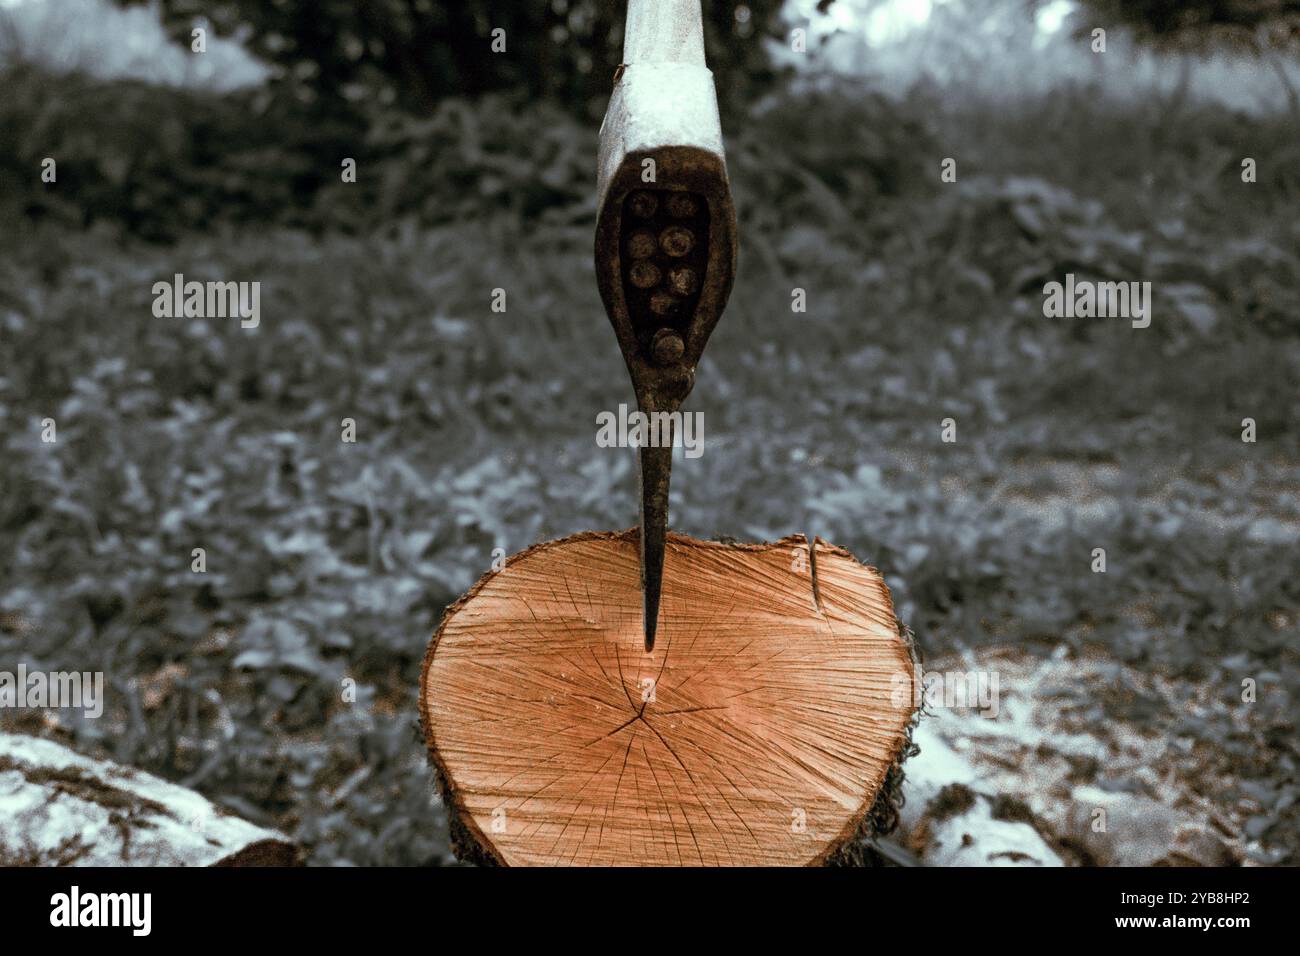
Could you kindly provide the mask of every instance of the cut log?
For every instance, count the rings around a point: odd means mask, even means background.
[[[0,865],[67,866],[280,866],[298,863],[297,850],[284,836],[235,817],[195,792],[128,767],[84,757],[50,740],[14,734],[0,734]]]
[[[669,535],[658,640],[652,653],[645,653],[636,530],[620,533],[589,533],[534,546],[485,577],[448,610],[428,650],[422,675],[419,707],[430,758],[451,819],[453,847],[463,860],[510,865],[783,865],[843,862],[858,837],[890,828],[915,712],[915,663],[881,576],[841,549],[799,536],[764,545],[733,545]]]

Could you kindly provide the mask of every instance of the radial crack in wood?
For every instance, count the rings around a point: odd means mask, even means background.
[[[882,786],[896,783],[915,714],[915,664],[880,573],[818,538],[814,543],[820,609],[813,600],[809,543],[802,534],[764,545],[733,545],[669,534],[659,634],[653,653],[644,652],[636,530],[620,533],[589,533],[530,547],[487,576],[449,609],[431,643],[422,672],[419,708],[426,741],[449,812],[458,855],[475,860],[513,865],[785,865],[825,863],[863,832]]]

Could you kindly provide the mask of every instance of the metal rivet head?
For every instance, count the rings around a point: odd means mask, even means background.
[[[633,194],[630,203],[633,214],[641,218],[648,218],[654,215],[658,207],[658,199],[651,193],[642,191]]]
[[[653,234],[646,231],[640,231],[635,233],[629,238],[627,246],[629,255],[635,259],[646,259],[654,253],[657,243]]]
[[[661,316],[667,315],[674,311],[679,305],[679,300],[667,292],[660,290],[656,290],[651,296],[649,304],[651,311],[655,314]]]
[[[694,246],[694,237],[690,230],[680,226],[670,226],[662,232],[659,238],[659,244],[663,251],[670,256],[679,258],[688,254]]]
[[[667,201],[667,207],[669,214],[677,218],[689,218],[695,215],[697,210],[696,201],[689,195],[682,193],[674,193]]]
[[[694,382],[694,372],[689,368],[678,364],[669,366],[665,372],[666,386],[669,391],[677,396],[679,400],[685,397],[692,390]]]
[[[651,344],[651,350],[654,360],[660,365],[668,365],[678,362],[684,354],[684,343],[679,333],[672,329],[664,328],[656,331]]]
[[[668,285],[671,291],[681,296],[688,296],[695,292],[698,282],[695,270],[687,266],[677,266],[668,271]]]
[[[650,289],[659,283],[661,276],[660,270],[654,263],[647,259],[642,259],[633,263],[629,271],[630,282],[636,287],[642,289]]]

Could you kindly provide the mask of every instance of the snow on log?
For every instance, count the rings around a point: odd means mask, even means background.
[[[193,791],[130,768],[82,756],[50,740],[0,732],[0,865],[77,866],[222,866],[291,865],[297,863],[297,850],[284,836],[237,818]]]
[[[768,865],[836,862],[857,836],[887,829],[895,814],[877,800],[891,800],[913,721],[915,666],[882,578],[844,550],[799,536],[764,545],[733,545],[669,535],[658,640],[652,653],[645,653],[636,530],[623,533],[589,533],[539,545],[513,557],[449,608],[426,656],[420,695],[421,718],[432,763],[452,818],[453,846],[463,858],[499,864],[664,865]]]

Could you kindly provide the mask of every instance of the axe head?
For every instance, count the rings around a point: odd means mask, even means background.
[[[595,263],[599,289],[631,376],[640,411],[674,413],[693,386],[698,361],[731,291],[736,263],[736,224],[724,156],[713,76],[705,66],[700,0],[629,0],[623,59],[600,135]],[[640,557],[645,650],[654,651],[665,560],[673,426],[670,414],[667,440],[640,445]]]
[[[697,363],[730,295],[737,263],[736,218],[727,174],[713,76],[703,64],[701,42],[698,63],[658,59],[622,65],[600,134],[595,262],[599,290],[628,367],[640,406],[646,411],[674,411],[693,386]],[[628,47],[632,46],[634,24],[629,13]]]

